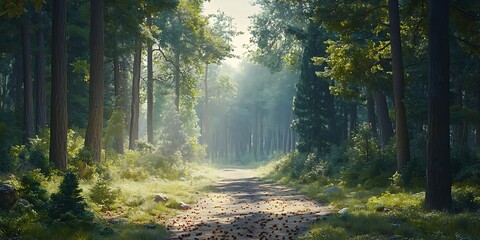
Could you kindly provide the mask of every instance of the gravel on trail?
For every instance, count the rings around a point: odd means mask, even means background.
[[[307,230],[309,225],[329,214],[329,209],[320,203],[310,199],[296,191],[279,185],[259,181],[254,170],[229,168],[220,170],[220,182],[215,186],[215,191],[202,198],[188,210],[167,222],[167,227],[171,234],[169,239],[269,239],[294,239]]]

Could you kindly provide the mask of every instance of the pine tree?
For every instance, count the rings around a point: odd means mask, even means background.
[[[80,217],[84,216],[87,212],[85,208],[86,204],[84,199],[81,194],[81,189],[79,188],[79,184],[77,176],[73,173],[67,172],[64,176],[62,183],[60,185],[58,193],[52,194],[51,199],[51,208],[50,213],[52,218],[59,219],[63,216],[68,213],[74,216]]]

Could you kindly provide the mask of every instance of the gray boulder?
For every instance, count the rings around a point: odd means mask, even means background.
[[[153,200],[156,202],[166,202],[170,199],[165,195],[160,193],[158,194],[157,194],[153,196]]]
[[[13,185],[0,183],[0,208],[7,210],[11,208],[18,200],[19,199],[19,195],[16,189],[12,186]]]
[[[324,190],[324,194],[329,195],[335,194],[339,194],[341,193],[341,189],[339,187],[335,186],[328,188]]]

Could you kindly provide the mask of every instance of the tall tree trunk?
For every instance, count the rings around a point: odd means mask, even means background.
[[[397,165],[397,171],[401,172],[410,159],[409,141],[408,134],[408,130],[405,107],[403,102],[404,98],[404,80],[403,59],[401,42],[399,9],[398,0],[388,0],[388,7],[390,26],[390,36],[392,60],[393,84],[393,91],[395,108],[396,134]]]
[[[429,17],[430,15],[429,27],[429,104],[427,158],[427,185],[425,202],[430,208],[440,210],[451,209],[451,185],[450,162],[450,116],[449,71],[450,65],[448,24],[449,18],[449,0],[429,0]]]
[[[388,108],[387,104],[386,97],[383,93],[379,93],[375,95],[375,101],[377,113],[379,121],[380,131],[380,141],[382,146],[384,146],[388,144],[388,142],[393,135],[393,130],[391,121],[388,112]]]
[[[357,124],[357,118],[358,120],[357,113],[357,109],[358,107],[356,103],[351,103],[350,106],[350,127],[349,127],[351,132],[354,131],[355,131]]]
[[[22,125],[23,119],[23,73],[22,69],[23,61],[22,57],[23,53],[18,52],[15,56],[15,60],[13,68],[13,74],[15,78],[15,116],[16,124],[18,128],[23,128],[23,123]]]
[[[34,137],[34,121],[33,98],[33,90],[32,79],[31,72],[32,74],[31,51],[31,47],[29,29],[29,22],[27,14],[23,15],[21,31],[22,38],[23,60],[23,70],[24,92],[24,136],[23,143],[26,144],[28,143],[29,139]]]
[[[124,153],[124,133],[123,135],[124,129],[124,112],[122,108],[122,85],[123,80],[120,71],[120,66],[118,53],[119,52],[115,51],[113,59],[114,71],[114,77],[115,111],[122,114],[120,118],[121,123],[117,125],[119,128],[115,134],[115,149],[117,153],[122,154]],[[115,49],[117,46],[115,42]]]
[[[152,44],[153,43],[149,42],[147,48],[147,141],[152,144],[153,142],[153,53]],[[147,23],[150,28],[152,24],[152,20],[150,16],[147,20]]]
[[[475,133],[475,145],[476,147],[480,147],[480,122],[477,122],[475,125],[476,132]],[[476,95],[476,109],[479,113],[480,111],[480,84],[477,84]]]
[[[375,137],[376,135],[377,137],[377,123],[375,111],[375,105],[374,100],[372,96],[369,96],[367,99],[367,120],[368,122],[371,126],[372,131]]]
[[[464,118],[460,118],[456,124],[454,130],[454,139],[455,147],[459,149],[461,149],[466,146],[465,145],[468,139],[467,123],[466,122]],[[455,104],[457,108],[458,106],[459,111],[464,111],[463,102],[463,85],[459,76],[461,71],[460,67],[455,73],[458,74],[455,80],[455,91],[454,106]]]
[[[175,49],[174,51],[175,63],[174,77],[175,87],[175,103],[177,112],[179,112],[180,102],[180,54],[179,49]]]
[[[45,72],[45,53],[44,48],[45,42],[43,22],[43,12],[39,12],[35,14],[36,23],[38,26],[36,33],[37,43],[37,47],[35,57],[35,113],[36,127],[37,131],[38,131],[46,127],[46,109]]]
[[[89,113],[85,141],[85,147],[91,151],[94,163],[99,163],[101,158],[101,147],[103,122],[104,100],[104,49],[104,21],[103,16],[104,0],[91,0],[90,21],[90,72],[89,95]]]
[[[133,150],[136,149],[136,145],[135,141],[139,140],[138,139],[139,129],[139,107],[140,103],[139,96],[140,75],[141,67],[141,44],[139,39],[137,39],[136,47],[134,55],[133,71],[132,94],[131,114],[130,125],[129,149]]]
[[[54,0],[53,3],[52,26],[52,79],[51,102],[51,122],[50,126],[51,130],[50,141],[50,150],[49,155],[50,159],[54,164],[57,169],[66,169],[67,165],[67,131],[68,127],[67,114],[67,65],[66,42],[66,23],[67,19],[66,12],[66,0]]]
[[[208,77],[208,64],[207,62],[205,67],[204,86],[204,92],[205,96],[204,97],[204,104],[203,119],[202,123],[203,127],[203,135],[204,143],[206,144],[207,152],[208,154],[209,152],[209,134],[208,117],[209,113],[208,102],[209,98]]]

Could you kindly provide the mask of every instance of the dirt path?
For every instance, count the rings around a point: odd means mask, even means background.
[[[255,171],[246,169],[231,169],[220,169],[220,181],[216,187],[216,192],[201,199],[190,209],[170,221],[167,226],[171,233],[171,239],[292,239],[308,229],[308,225],[328,212],[327,208],[293,190],[273,184],[261,182],[257,179]]]

